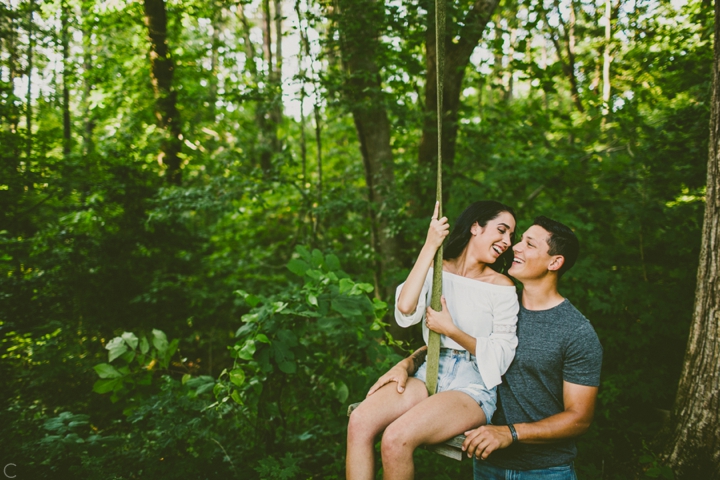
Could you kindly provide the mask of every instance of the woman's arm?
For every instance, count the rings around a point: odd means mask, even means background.
[[[435,209],[428,232],[425,243],[397,299],[396,308],[404,315],[410,315],[416,310],[419,298],[426,278],[433,261],[435,254],[449,232],[449,226],[447,217],[438,218],[438,213],[439,205],[436,201]]]

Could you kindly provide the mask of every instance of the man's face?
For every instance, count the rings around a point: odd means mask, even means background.
[[[549,255],[549,246],[548,241],[550,234],[547,230],[537,225],[533,225],[523,234],[519,242],[513,246],[514,258],[512,265],[508,272],[512,276],[522,282],[528,280],[541,277],[546,274],[548,270],[557,270],[558,267],[557,262],[562,261],[563,257],[558,255]]]

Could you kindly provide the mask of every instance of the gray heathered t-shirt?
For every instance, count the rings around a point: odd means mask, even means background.
[[[564,411],[563,394],[563,381],[586,386],[599,386],[602,357],[602,348],[592,325],[566,298],[561,304],[549,310],[531,311],[521,307],[518,316],[518,345],[515,357],[498,388],[498,408],[491,422],[496,425],[535,422]],[[574,440],[570,439],[548,444],[533,444],[517,443],[492,453],[488,460],[495,466],[515,470],[527,470],[547,468],[571,463],[577,452]]]

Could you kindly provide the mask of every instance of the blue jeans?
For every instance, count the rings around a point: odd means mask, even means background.
[[[519,471],[521,470],[509,470],[502,468],[496,467],[485,461],[474,459],[474,480],[577,480],[575,473],[573,464],[569,464],[541,469]]]

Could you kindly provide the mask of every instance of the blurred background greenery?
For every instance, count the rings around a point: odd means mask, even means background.
[[[0,3],[0,434],[4,464],[14,462],[18,478],[209,478],[278,479],[343,477],[347,404],[360,400],[378,375],[422,342],[418,332],[402,332],[390,325],[393,289],[405,277],[422,242],[434,201],[434,44],[430,1],[311,0],[197,1],[8,0]],[[653,443],[673,402],[691,319],[704,203],[712,56],[713,8],[709,1],[457,1],[448,4],[445,182],[445,212],[451,220],[474,199],[497,199],[517,208],[520,232],[540,213],[569,224],[582,240],[581,259],[562,281],[561,290],[592,322],[606,351],[596,421],[579,444],[578,470],[580,479],[673,477],[657,458]],[[418,478],[471,478],[471,461],[456,462],[421,451],[417,453]]]

